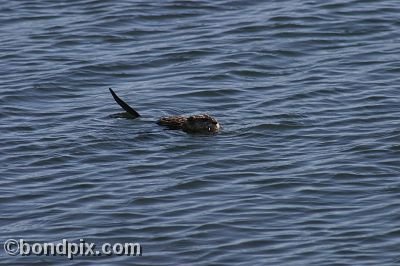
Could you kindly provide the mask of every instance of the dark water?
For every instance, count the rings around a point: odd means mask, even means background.
[[[139,242],[143,248],[143,257],[76,257],[72,262],[64,257],[10,257],[1,250],[1,263],[44,264],[199,265],[400,265],[400,7],[398,1],[347,0],[269,1],[110,1],[88,0],[64,1],[2,1],[0,6],[0,128],[1,132],[0,165],[0,239],[2,244],[7,238],[22,238],[32,242],[57,242],[64,238],[76,242],[81,238],[93,243]],[[166,131],[152,123],[160,115],[207,112],[218,118],[225,129],[217,136],[192,136],[179,131]],[[107,91],[111,86],[144,116],[139,120],[118,119],[110,116],[121,111]]]

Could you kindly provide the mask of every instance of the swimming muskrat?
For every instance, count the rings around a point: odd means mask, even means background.
[[[176,116],[161,117],[157,122],[158,125],[166,126],[167,128],[177,130],[181,130],[188,133],[218,133],[220,130],[220,125],[216,119],[207,114],[197,114],[199,115],[181,116],[182,115]],[[131,107],[116,95],[116,93],[109,87],[110,92],[117,103],[128,113],[134,118],[140,117],[140,114]]]

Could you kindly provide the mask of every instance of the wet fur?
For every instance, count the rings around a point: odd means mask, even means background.
[[[158,125],[165,126],[170,129],[177,130],[181,130],[188,133],[216,133],[220,131],[220,125],[216,119],[207,114],[198,114],[200,115],[182,116],[174,116],[164,117],[160,118],[157,122]],[[114,91],[110,87],[110,91],[115,101],[128,113],[134,118],[140,117],[140,114],[131,107],[116,95]]]

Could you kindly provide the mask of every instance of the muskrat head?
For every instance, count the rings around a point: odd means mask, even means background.
[[[185,122],[184,122],[182,127],[183,131],[191,133],[215,133],[219,132],[220,128],[218,121],[214,118],[206,114],[201,114],[203,115],[193,115],[188,117]]]

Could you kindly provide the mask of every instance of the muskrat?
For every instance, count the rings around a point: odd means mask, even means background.
[[[217,120],[211,116],[207,114],[200,114],[196,115],[185,116],[181,115],[175,116],[162,117],[156,122],[158,125],[165,126],[169,129],[177,130],[181,130],[187,133],[206,133],[208,134],[213,133],[218,133],[221,127]],[[134,118],[140,117],[141,115],[116,95],[116,94],[110,87],[109,89],[115,101],[129,114]]]

